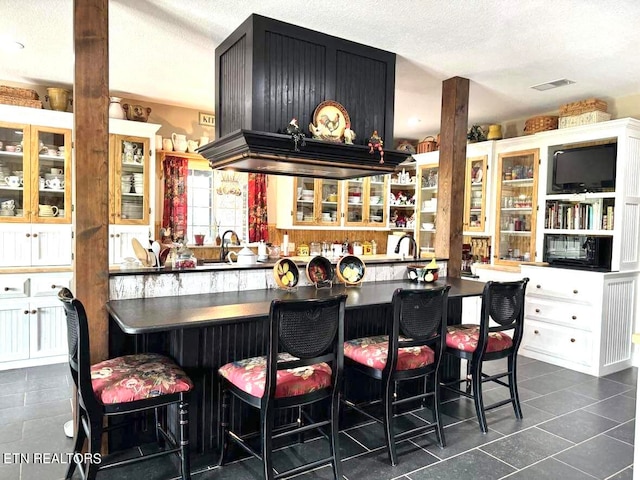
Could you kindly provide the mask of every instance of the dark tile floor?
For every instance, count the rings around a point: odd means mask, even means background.
[[[430,433],[399,444],[399,464],[395,467],[389,466],[381,426],[370,423],[348,429],[340,435],[344,474],[347,480],[410,480],[521,479],[525,480],[632,479],[637,370],[631,369],[602,378],[597,378],[522,357],[519,361],[519,381],[524,419],[517,422],[509,405],[488,414],[489,433],[484,435],[479,432],[472,402],[466,398],[450,400],[443,406],[447,447],[441,450]],[[0,467],[0,480],[63,479],[66,466],[50,457],[47,463],[18,463],[15,453],[66,453],[72,449],[71,441],[64,436],[62,426],[71,416],[70,399],[71,388],[66,364],[0,372]],[[206,468],[214,459],[209,457],[193,459],[194,480],[252,480],[262,478],[260,464],[253,458],[229,464],[222,468]],[[169,458],[139,464],[126,470],[117,469],[100,473],[97,479],[174,479],[176,470]],[[275,469],[285,469],[328,454],[325,440],[312,440],[303,444],[279,450],[274,454]],[[415,411],[403,415],[398,423],[401,428],[422,423],[422,417],[430,418],[429,411]],[[294,478],[299,479],[331,479],[332,473],[328,466]],[[506,397],[506,389],[497,387],[485,392],[486,401],[491,402]]]

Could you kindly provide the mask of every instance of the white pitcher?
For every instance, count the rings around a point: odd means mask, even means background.
[[[188,140],[187,143],[187,151],[190,153],[194,153],[198,147],[198,142],[194,140]]]
[[[185,152],[187,149],[188,144],[187,143],[186,135],[172,133],[172,138],[174,150],[177,152]]]

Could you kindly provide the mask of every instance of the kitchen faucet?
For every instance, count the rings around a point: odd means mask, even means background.
[[[227,254],[229,250],[225,248],[225,238],[228,233],[231,233],[233,238],[233,234],[237,236],[233,230],[228,230],[223,233],[223,234],[221,238],[220,257],[220,261],[224,262]]]
[[[413,256],[414,260],[418,260],[418,251],[417,244],[415,240],[412,235],[408,234],[406,234],[402,237],[401,237],[396,245],[394,252],[396,254],[400,253],[400,245],[402,241],[404,238],[408,238],[410,242],[410,250],[412,245],[413,249]]]

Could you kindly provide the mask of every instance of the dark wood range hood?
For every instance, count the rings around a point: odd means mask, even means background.
[[[395,54],[254,14],[250,17],[216,49],[216,140],[197,151],[210,161],[211,168],[232,169],[239,171],[324,178],[345,179],[391,173],[409,154],[391,149],[393,142],[393,114],[395,79]],[[354,145],[309,139],[296,151],[291,136],[282,133],[293,117],[306,133],[317,105],[326,100],[333,100],[345,106],[357,137]],[[377,151],[371,154],[366,141],[375,129],[385,141],[384,163],[379,163],[380,157]]]

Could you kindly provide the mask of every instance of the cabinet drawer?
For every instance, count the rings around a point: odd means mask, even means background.
[[[591,366],[592,362],[592,333],[547,323],[531,320],[525,323],[523,339],[521,347],[527,349],[551,356],[563,359],[586,366]]]
[[[15,275],[0,275],[0,299],[5,298],[24,298],[28,296],[28,292],[29,280],[27,276]]]
[[[599,321],[600,317],[600,312],[596,311],[592,306],[578,303],[555,301],[530,296],[525,304],[525,318],[530,319],[544,321],[572,328],[576,328],[588,331],[592,331]]]
[[[602,274],[590,272],[582,272],[576,273],[576,271],[559,269],[545,268],[527,269],[523,267],[523,274],[529,277],[530,281],[527,287],[527,295],[557,298],[574,302],[593,304],[598,302],[602,295],[603,282],[603,278]]]
[[[31,297],[53,296],[58,294],[59,290],[64,287],[70,288],[71,280],[71,273],[67,274],[61,275],[54,275],[48,274],[40,276],[31,276]]]

